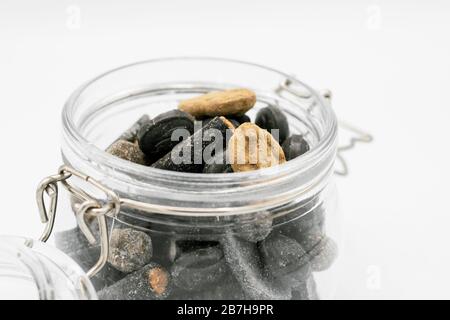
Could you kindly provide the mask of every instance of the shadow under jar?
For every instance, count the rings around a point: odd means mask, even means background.
[[[337,255],[339,217],[336,210],[336,193],[332,178],[336,153],[337,122],[329,103],[308,86],[283,73],[266,67],[237,61],[209,58],[169,58],[138,63],[113,70],[85,84],[70,97],[63,111],[63,158],[65,164],[93,178],[125,200],[118,215],[107,214],[110,249],[108,263],[91,279],[100,299],[292,299],[305,300],[331,297],[337,276],[332,267]],[[257,94],[256,106],[247,113],[254,121],[257,110],[271,105],[280,107],[287,116],[292,134],[302,134],[311,147],[307,153],[282,165],[251,172],[214,174],[180,173],[142,166],[112,156],[104,151],[119,135],[144,114],[154,117],[163,112],[176,108],[180,100],[211,91],[238,87],[249,88]],[[67,253],[87,271],[98,261],[101,250],[98,244],[89,243],[76,224],[75,214],[65,214],[62,219],[57,218],[56,246]],[[66,207],[76,211],[80,209],[81,200],[67,193]],[[89,190],[89,186],[81,179],[73,183],[82,190]],[[96,237],[96,220],[87,218]],[[140,207],[126,205],[131,203],[145,205]]]

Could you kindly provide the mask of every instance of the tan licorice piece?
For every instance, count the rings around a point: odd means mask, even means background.
[[[189,99],[180,102],[178,108],[183,111],[188,113],[196,117],[208,117],[234,115],[243,115],[256,104],[256,96],[253,91],[246,89],[231,89],[233,90],[217,91],[213,92]]]
[[[284,153],[281,147],[271,134],[267,131],[252,123],[244,123],[235,130],[234,133],[230,139],[228,149],[229,154],[228,154],[231,165],[234,172],[238,172],[251,171],[274,166],[286,162]]]
[[[163,269],[158,267],[149,270],[148,273],[148,284],[150,288],[156,295],[160,296],[164,295],[166,291],[169,284],[169,276],[166,270]]]

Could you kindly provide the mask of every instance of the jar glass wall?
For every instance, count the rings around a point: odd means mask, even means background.
[[[62,152],[65,164],[92,177],[128,201],[123,203],[119,215],[108,218],[110,257],[108,263],[92,280],[102,299],[305,299],[328,298],[336,278],[332,266],[337,254],[339,216],[336,209],[336,195],[332,177],[336,148],[336,119],[328,103],[312,89],[290,76],[269,68],[237,61],[205,58],[177,58],[143,62],[117,69],[98,77],[75,92],[66,104],[63,114],[63,143]],[[269,105],[279,106],[287,116],[292,133],[302,134],[311,146],[310,152],[282,165],[251,172],[207,175],[166,171],[142,166],[113,157],[103,150],[144,113],[151,117],[175,108],[180,100],[213,90],[234,88],[243,87],[256,91],[257,103],[248,114],[253,120],[258,110]],[[67,211],[57,217],[59,231],[55,236],[57,246],[67,252],[87,270],[95,264],[101,251],[98,244],[89,243],[76,224],[75,215],[69,211],[79,211],[83,204],[81,199],[68,194],[64,203]],[[81,179],[73,182],[78,188],[94,192],[99,199],[108,200]],[[96,236],[96,219],[87,219]],[[131,202],[149,205],[139,208],[126,206]]]

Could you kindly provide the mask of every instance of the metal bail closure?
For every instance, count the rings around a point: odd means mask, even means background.
[[[372,135],[357,128],[352,125],[342,121],[339,121],[339,129],[346,130],[352,133],[349,143],[339,146],[337,150],[337,158],[340,162],[342,166],[340,170],[336,169],[335,174],[343,176],[347,176],[349,172],[347,163],[345,159],[343,158],[342,153],[347,151],[353,149],[357,143],[369,143],[373,141],[373,137]]]
[[[107,261],[109,253],[109,242],[106,216],[116,217],[120,211],[121,204],[121,200],[117,194],[104,186],[92,178],[81,173],[67,166],[62,166],[58,174],[46,178],[39,184],[36,194],[37,205],[40,213],[41,221],[46,224],[44,231],[39,240],[43,242],[47,241],[51,234],[54,226],[58,199],[58,183],[61,183],[68,191],[82,202],[76,213],[76,218],[80,229],[90,243],[94,245],[97,241],[92,231],[86,222],[86,215],[97,218],[98,223],[101,251],[99,259],[95,265],[87,272],[88,277],[92,277],[96,274],[103,268]],[[67,181],[73,176],[78,177],[97,189],[105,193],[106,197],[106,202],[95,198]],[[44,198],[46,194],[49,199],[49,205],[47,209]]]
[[[42,223],[46,223],[45,229],[39,240],[43,242],[46,242],[50,236],[54,227],[55,215],[57,207],[58,195],[58,187],[57,183],[70,177],[70,174],[65,174],[59,173],[59,174],[48,177],[43,180],[39,185],[36,194],[36,198],[41,220]],[[44,192],[49,197],[50,201],[49,210],[46,209],[44,198]]]
[[[343,158],[342,153],[354,148],[357,143],[369,143],[373,141],[373,136],[369,133],[357,128],[349,123],[339,120],[338,123],[339,129],[345,130],[353,134],[351,135],[350,141],[346,144],[339,146],[338,145],[336,157],[341,164],[341,168],[335,169],[334,174],[342,176],[347,176],[349,172],[346,160]],[[289,79],[284,79],[275,90],[278,93],[285,91],[297,98],[310,102],[308,109],[309,111],[317,105],[315,100],[310,101],[313,96],[310,92],[302,91],[297,89],[292,86],[292,81]],[[320,95],[325,99],[331,107],[332,93],[329,89],[320,91]]]

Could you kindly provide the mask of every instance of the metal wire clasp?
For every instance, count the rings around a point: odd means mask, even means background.
[[[47,241],[51,234],[54,226],[58,200],[58,183],[60,183],[75,197],[82,202],[75,214],[79,227],[90,243],[94,245],[97,241],[86,220],[86,216],[95,217],[98,223],[101,251],[98,262],[86,273],[90,278],[101,270],[106,263],[109,253],[108,232],[106,216],[116,217],[120,211],[121,201],[118,195],[113,191],[107,188],[92,178],[68,166],[62,166],[56,175],[50,176],[44,179],[37,188],[36,197],[38,208],[40,213],[41,221],[46,224],[44,231],[39,240],[45,242]],[[100,200],[82,190],[69,182],[70,177],[76,177],[86,182],[106,195],[106,200]],[[47,207],[44,197],[46,194],[50,200]]]
[[[353,149],[357,143],[369,143],[373,141],[373,136],[369,133],[357,128],[349,123],[339,120],[338,123],[340,130],[346,130],[352,133],[352,136],[347,144],[338,146],[336,155],[337,159],[341,164],[341,169],[335,169],[334,174],[342,176],[347,176],[349,172],[347,163],[342,154],[344,152]],[[303,91],[293,87],[291,79],[284,79],[278,86],[275,90],[278,93],[285,91],[296,97],[301,99],[308,100],[312,98],[313,96],[311,92]],[[331,106],[332,94],[330,90],[327,89],[320,92],[321,96],[326,99],[329,105]],[[316,106],[316,102],[314,99],[310,104],[308,110],[309,110]]]

